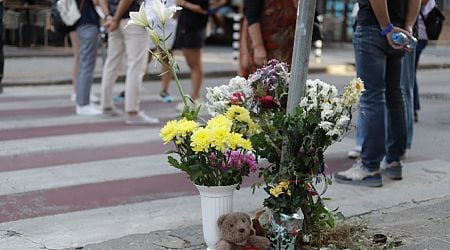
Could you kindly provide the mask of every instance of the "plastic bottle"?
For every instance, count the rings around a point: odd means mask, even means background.
[[[402,45],[407,44],[408,47],[412,49],[414,49],[417,45],[417,39],[413,37],[409,38],[407,35],[402,32],[395,32],[394,34],[393,32],[391,39],[392,37],[393,42],[398,45]]]

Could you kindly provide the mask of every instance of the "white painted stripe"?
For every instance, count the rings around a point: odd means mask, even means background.
[[[168,174],[179,173],[179,170],[169,165],[167,161],[167,155],[161,154],[150,156],[126,158],[114,160],[99,161],[77,164],[70,164],[51,167],[5,172],[0,173],[0,195],[8,195],[18,193],[57,188],[86,184],[146,177]]]
[[[19,101],[3,102],[0,106],[0,111],[12,110],[27,109],[31,109],[29,110],[35,109],[52,108],[59,107],[57,108],[68,107],[74,107],[74,105],[70,100],[68,96],[67,99],[58,98],[54,98],[46,100],[33,100],[33,102],[32,103]]]
[[[26,236],[30,240],[44,244],[47,248],[56,249],[83,246],[89,244],[96,243],[129,235],[191,226],[201,224],[201,218],[200,199],[198,195],[161,200],[111,207],[102,208],[23,220],[0,224],[0,230],[11,230]],[[260,189],[254,195],[249,187],[235,192],[234,201],[234,210],[251,212],[262,207],[262,201],[265,195]],[[19,237],[11,237],[2,242],[0,237],[0,248],[14,245],[15,249],[28,249],[29,241]],[[35,249],[39,249],[37,244]]]
[[[159,133],[160,128],[150,128],[146,129],[142,129],[121,131],[89,133],[70,135],[66,135],[28,139],[5,141],[0,141],[0,156],[13,155],[19,155],[35,153],[53,152],[86,148],[95,148],[107,146],[111,146],[130,143],[138,143],[156,141],[160,142]]]
[[[84,124],[104,122],[119,121],[125,119],[122,117],[106,117],[108,118],[98,117],[78,116],[74,114],[73,115],[69,115],[58,117],[38,117],[40,118],[33,117],[28,119],[20,118],[22,119],[13,118],[13,120],[8,120],[0,122],[0,130],[13,129],[30,128],[50,126],[69,125],[80,124]]]

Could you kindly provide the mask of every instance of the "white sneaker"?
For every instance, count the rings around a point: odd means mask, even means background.
[[[77,115],[94,116],[102,114],[102,110],[97,106],[92,104],[87,104],[89,105],[79,106],[77,104],[76,109],[76,113]]]
[[[341,171],[334,174],[334,179],[339,183],[355,185],[359,185],[373,187],[378,187],[382,186],[382,180],[381,175],[379,170],[373,171],[371,172],[363,167],[361,161],[359,161],[350,168],[344,171]]]
[[[100,98],[96,96],[97,95],[91,93],[90,96],[90,102],[92,103],[96,103],[97,105],[100,101]]]
[[[380,165],[380,169],[382,174],[387,177],[394,180],[401,180],[402,178],[402,162],[400,161],[392,161],[391,163],[387,163],[386,159],[383,159]]]
[[[124,122],[128,125],[147,125],[160,123],[158,118],[151,117],[146,115],[144,112],[141,111],[136,115],[131,116],[127,114],[126,122]]]
[[[348,158],[353,159],[358,159],[360,156],[360,152],[356,150],[350,150],[349,152],[348,150],[347,156]]]

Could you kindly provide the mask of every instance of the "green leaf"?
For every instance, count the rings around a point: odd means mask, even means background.
[[[168,161],[170,165],[176,168],[183,170],[182,166],[179,163],[174,157],[170,156],[168,156]]]

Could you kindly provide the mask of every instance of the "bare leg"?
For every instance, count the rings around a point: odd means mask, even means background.
[[[77,77],[79,69],[79,65],[80,57],[79,59],[80,45],[80,39],[78,33],[75,31],[73,31],[69,33],[69,37],[71,41],[74,59],[72,67],[72,84],[74,91],[75,94],[76,90]]]
[[[190,75],[191,75],[192,86],[191,93],[191,97],[195,100],[200,98],[201,96],[200,91],[203,80],[204,75],[203,74],[202,63],[201,61],[202,51],[199,47],[198,49],[182,49],[182,50],[184,57],[185,55],[186,61],[191,71]]]

